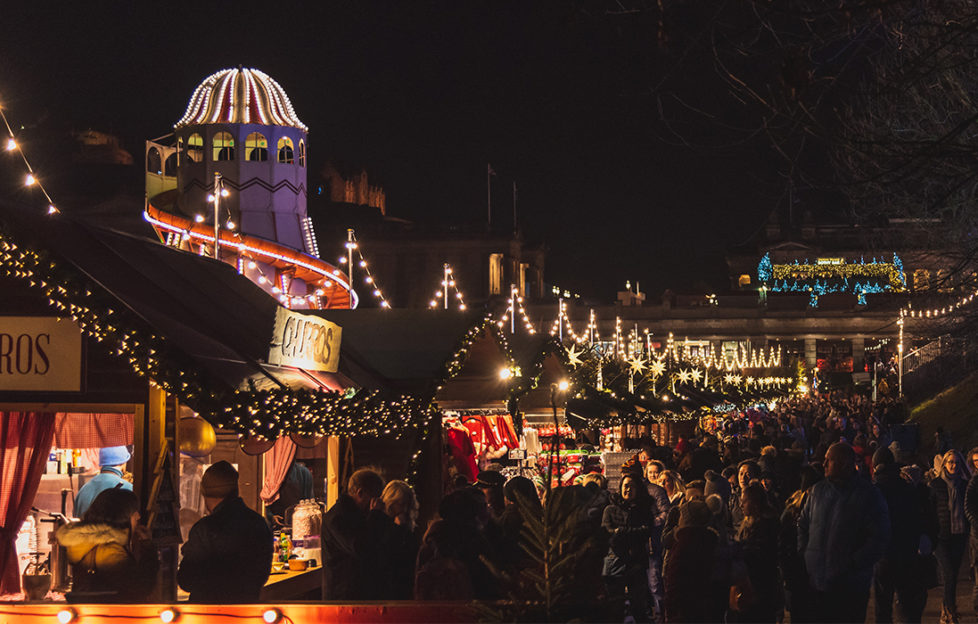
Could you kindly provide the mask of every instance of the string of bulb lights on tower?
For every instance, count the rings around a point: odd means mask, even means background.
[[[515,320],[518,313],[526,330],[532,335],[536,333],[536,331],[529,319],[523,305],[523,297],[519,295],[518,290],[515,285],[510,285],[510,296],[507,300],[507,306],[503,315],[497,323],[498,328],[503,328],[508,320],[510,325],[510,333],[515,334]]]
[[[20,154],[26,168],[26,173],[24,179],[24,185],[28,188],[37,188],[43,195],[47,201],[47,214],[54,215],[60,212],[50,195],[44,186],[42,180],[38,177],[30,163],[21,145],[17,140],[9,121],[5,114],[2,104],[0,104],[0,116],[8,135],[5,145],[5,151],[9,153],[16,152]]]
[[[429,309],[436,309],[441,305],[446,311],[449,307],[449,288],[453,289],[457,303],[457,308],[460,312],[466,310],[463,294],[459,289],[452,268],[448,263],[443,263],[443,275],[439,289],[435,291],[434,297],[429,303]],[[441,304],[438,303],[441,298]]]
[[[349,281],[352,288],[353,278],[353,254],[355,251],[359,259],[358,265],[365,273],[364,281],[371,290],[372,294],[378,302],[380,307],[388,309],[392,307],[384,296],[382,291],[370,271],[368,262],[365,259],[353,229],[348,229],[348,238],[345,244],[347,251],[347,255],[338,258],[339,263],[348,265],[348,269]]]

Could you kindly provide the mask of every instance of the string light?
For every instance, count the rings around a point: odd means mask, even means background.
[[[359,267],[363,269],[366,274],[364,281],[367,284],[373,286],[372,293],[377,300],[381,308],[391,309],[391,306],[384,296],[382,290],[377,286],[376,281],[369,269],[369,265],[364,256],[354,232],[351,228],[348,232],[349,239],[345,245],[349,253],[355,250],[359,258]],[[344,257],[340,257],[338,261],[342,264],[348,264],[348,258]]]
[[[453,289],[458,310],[462,311],[466,310],[463,295],[457,286],[457,284],[452,267],[448,263],[444,263],[443,268],[443,275],[440,288],[434,292],[434,297],[429,303],[429,308],[433,309],[437,308],[439,304],[438,299],[442,298],[442,305],[445,310],[449,307],[449,288]]]
[[[510,321],[511,331],[515,332],[515,322],[517,311],[521,317],[523,325],[530,335],[534,335],[536,331],[529,319],[523,306],[523,297],[519,296],[515,285],[511,285],[510,290],[510,296],[507,300],[507,308],[503,315],[497,323],[497,327],[501,328],[505,325],[506,321]]]
[[[900,317],[917,318],[939,318],[953,313],[962,307],[972,303],[976,296],[978,296],[978,290],[976,290],[969,295],[964,296],[953,303],[939,308],[931,308],[915,310],[910,305],[900,310]]]
[[[189,125],[220,123],[258,123],[264,125],[290,126],[308,133],[308,128],[297,117],[285,90],[268,75],[256,69],[234,69],[221,70],[210,75],[194,90],[184,115],[173,127],[178,128]],[[245,93],[245,98],[235,101],[235,93]],[[251,114],[254,109],[257,113],[257,119],[251,120]],[[256,96],[252,107],[252,93]]]
[[[24,179],[25,186],[29,188],[36,188],[40,190],[47,202],[47,215],[54,215],[60,212],[56,207],[54,202],[50,195],[36,175],[27,157],[16,138],[2,106],[0,106],[0,121],[1,119],[8,135],[5,146],[5,151],[12,152],[17,151],[20,155],[27,170]]]
[[[898,255],[894,253],[892,262],[885,262],[874,257],[867,263],[863,257],[857,262],[847,262],[841,258],[820,258],[811,264],[807,259],[801,264],[796,259],[793,263],[773,264],[769,253],[764,255],[758,265],[758,278],[771,292],[798,292],[810,294],[810,307],[817,307],[820,295],[832,293],[849,293],[857,295],[859,305],[866,305],[866,294],[889,292],[904,292],[906,288],[906,278],[903,264]]]

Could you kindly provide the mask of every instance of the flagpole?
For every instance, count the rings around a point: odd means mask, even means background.
[[[491,164],[487,162],[487,225],[491,231],[491,179],[492,171]]]
[[[518,232],[517,215],[517,186],[515,180],[513,182],[513,229],[514,233]]]

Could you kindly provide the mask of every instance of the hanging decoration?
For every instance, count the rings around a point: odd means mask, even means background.
[[[368,287],[380,307],[389,309],[391,306],[384,296],[382,291],[370,271],[368,263],[364,257],[358,241],[353,230],[349,228],[348,233],[348,239],[345,246],[349,255],[338,257],[339,264],[349,264],[348,268],[351,286],[352,284],[352,272],[353,252],[356,252],[359,259],[358,265],[365,273],[364,282]]]
[[[767,290],[774,292],[786,292],[809,293],[811,307],[817,307],[819,296],[831,293],[845,293],[856,294],[858,305],[866,305],[866,294],[889,292],[904,292],[906,288],[906,277],[902,261],[896,253],[890,263],[874,257],[868,262],[862,257],[859,261],[848,262],[842,258],[819,258],[811,264],[807,259],[802,263],[796,261],[784,264],[776,264],[771,261],[770,254],[765,254],[758,265],[758,278]]]
[[[452,267],[448,263],[444,263],[443,268],[443,275],[440,288],[434,292],[434,297],[429,304],[429,309],[436,309],[441,305],[443,309],[449,309],[449,288],[454,289],[454,296],[458,310],[462,311],[466,310],[463,295],[457,286]],[[440,297],[442,300],[440,304],[438,300]]]
[[[42,180],[36,173],[31,165],[6,116],[1,102],[0,104],[0,117],[8,136],[4,144],[4,148],[6,152],[12,154],[15,152],[19,153],[26,169],[24,177],[24,186],[30,188],[37,188],[42,194],[47,202],[47,214],[51,215],[55,215],[60,212],[44,185]]]

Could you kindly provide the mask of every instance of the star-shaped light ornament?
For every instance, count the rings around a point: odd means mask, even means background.
[[[694,368],[690,371],[690,376],[693,382],[698,384],[702,380],[703,376],[702,372],[698,369]]]
[[[646,367],[645,361],[640,357],[636,357],[630,360],[627,360],[632,374],[637,374],[641,375],[644,371]]]
[[[666,371],[666,366],[664,362],[660,360],[656,360],[650,364],[650,375],[655,379],[662,375]]]
[[[734,384],[738,383],[739,379],[739,377],[735,375],[731,374],[726,374],[724,377],[724,383],[730,384]]]
[[[751,385],[755,383],[755,378],[748,376],[745,381],[745,385]]]
[[[690,371],[683,369],[678,372],[677,376],[678,380],[682,383],[688,383],[692,377]]]
[[[734,374],[736,375],[733,375],[733,383],[738,384],[740,384],[742,380],[742,376]]]
[[[584,364],[580,357],[584,354],[584,350],[578,351],[576,345],[572,343],[570,347],[566,349],[566,353],[568,360],[568,364],[575,368],[579,365]]]

